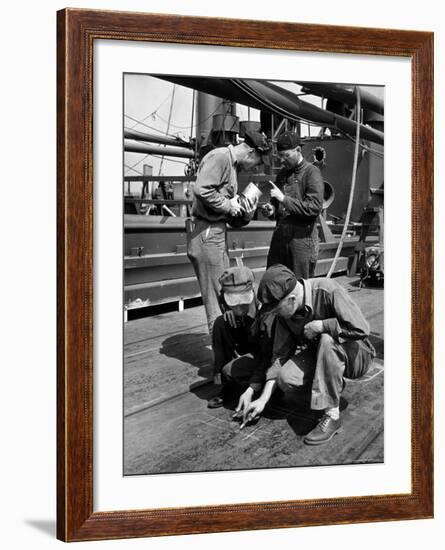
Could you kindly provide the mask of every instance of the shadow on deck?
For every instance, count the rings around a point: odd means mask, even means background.
[[[124,385],[124,475],[183,472],[383,462],[383,352],[383,291],[379,289],[364,289],[357,291],[350,280],[345,277],[340,280],[360,305],[371,325],[371,340],[377,351],[377,357],[366,375],[361,380],[348,380],[342,397],[341,406],[344,430],[328,444],[321,447],[311,447],[304,444],[303,438],[317,423],[320,413],[309,409],[309,395],[306,389],[291,397],[276,391],[259,422],[240,431],[239,424],[232,420],[232,413],[238,401],[234,394],[221,409],[207,409],[207,402],[215,393],[215,388],[210,382],[212,374],[211,352],[203,308],[198,307],[178,313],[172,312],[129,322],[125,327]]]

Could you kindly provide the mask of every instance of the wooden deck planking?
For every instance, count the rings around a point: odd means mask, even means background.
[[[209,379],[212,373],[212,356],[205,318],[204,308],[202,306],[179,312],[171,312],[130,322],[125,325],[124,372],[124,415],[130,414],[148,404],[188,390],[193,385]],[[144,327],[147,327],[147,338],[144,339]]]
[[[383,401],[380,397],[383,389],[383,376],[379,374],[364,384],[349,381],[342,402],[345,430],[328,445],[321,447],[311,447],[304,444],[303,437],[316,425],[318,414],[281,398],[275,400],[275,404],[266,412],[257,425],[248,426],[241,431],[238,423],[231,420],[232,408],[207,409],[207,401],[213,391],[211,384],[149,408],[141,414],[132,415],[126,419],[125,436],[125,471],[126,475],[137,474],[183,472],[320,465],[370,462],[377,461],[382,453],[381,445],[375,451],[374,460],[369,451],[364,459],[362,455],[383,429]]]
[[[230,409],[209,410],[206,403],[215,390],[211,384],[204,383],[212,377],[211,354],[202,306],[180,312],[172,312],[130,322],[125,325],[125,364],[124,368],[125,390],[125,475],[137,474],[294,466],[354,462],[370,462],[383,461],[383,291],[379,289],[358,289],[353,281],[345,277],[337,279],[349,290],[362,308],[371,325],[372,338],[378,352],[378,358],[368,374],[359,381],[348,381],[344,396],[348,406],[342,414],[346,432],[335,437],[334,441],[323,447],[312,448],[303,443],[303,437],[316,423],[316,413],[294,407],[286,412],[281,408],[271,413],[272,418],[263,417],[258,425],[249,427],[240,432],[237,424],[231,420]]]

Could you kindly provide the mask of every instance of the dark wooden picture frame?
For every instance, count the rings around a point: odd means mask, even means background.
[[[58,443],[57,537],[63,541],[89,540],[277,528],[315,525],[427,518],[433,515],[433,165],[433,34],[425,32],[358,28],[131,13],[66,9],[58,12],[58,100],[58,245],[58,417],[57,421]],[[412,67],[412,333],[411,349],[412,365],[411,493],[399,494],[179,508],[104,512],[93,512],[93,149],[93,42],[99,39],[194,44],[321,52],[399,56],[411,59]]]

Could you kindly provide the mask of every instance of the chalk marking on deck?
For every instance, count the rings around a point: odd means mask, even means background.
[[[258,439],[255,435],[255,433],[263,426],[259,425],[249,434],[245,437],[243,438],[243,442],[251,437],[255,437],[253,438]]]
[[[237,426],[233,421],[225,420],[212,416],[207,413],[205,414],[214,421],[216,420],[217,421],[224,424],[224,425],[228,425],[231,430],[233,426]],[[243,438],[243,441],[248,438],[254,435],[254,434],[260,427],[264,427],[264,423],[262,426],[260,425],[256,427],[254,431],[253,431],[247,436]]]
[[[232,428],[232,423],[227,421],[227,422],[222,420],[215,417],[211,417],[212,421],[209,422],[205,420],[201,419],[200,422],[205,424],[211,427],[216,427],[222,429],[222,430],[227,431],[227,427],[230,429],[228,430],[232,432],[232,433],[237,431]],[[252,437],[255,439],[259,439],[253,434],[261,427],[259,425],[257,428],[248,435],[241,440],[244,441],[249,438]],[[218,424],[215,424],[214,420],[217,420],[225,424],[229,424],[227,425],[229,426],[222,426]],[[232,442],[228,442],[226,443],[230,443]]]
[[[226,431],[226,427],[223,427],[219,425],[214,423],[215,422],[210,422],[201,419],[201,420],[198,422],[203,423],[211,427],[216,427],[224,430],[225,431]]]
[[[207,413],[205,413],[206,416],[212,420],[215,420],[222,423],[231,425],[231,422],[213,416]]]
[[[177,428],[181,427],[185,424],[190,424],[190,418],[195,416],[194,413],[185,413],[177,418],[171,419],[169,421],[170,423],[173,422],[175,423]]]

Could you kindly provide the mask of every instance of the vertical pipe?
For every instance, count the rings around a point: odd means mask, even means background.
[[[213,121],[212,116],[215,114],[223,114],[222,106],[223,102],[220,98],[198,91],[197,94],[197,110],[196,133],[196,139],[205,143],[212,130]]]
[[[193,90],[192,99],[192,106],[191,121],[190,138],[190,142],[193,137],[193,131],[194,119],[195,101],[195,96],[196,92],[197,91]]]
[[[145,196],[148,196],[148,200],[153,198],[153,190],[154,182],[150,181],[144,181],[142,187],[141,198],[145,198]],[[143,168],[143,175],[147,175],[151,176],[153,173],[152,166],[144,163]],[[144,191],[146,191],[147,195],[144,194]]]

